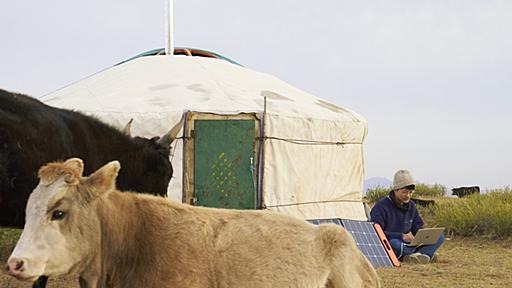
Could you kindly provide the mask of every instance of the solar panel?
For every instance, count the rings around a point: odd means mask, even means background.
[[[341,221],[342,220],[338,218],[335,218],[331,219],[320,219],[306,220],[309,222],[313,224],[318,225],[326,223],[333,223],[340,226],[344,227],[344,226]]]
[[[373,223],[369,222],[351,220],[347,220],[343,219],[341,221],[346,230],[350,232],[354,238],[359,248],[375,267],[383,267],[394,266],[383,246],[381,241],[376,232],[374,228]]]
[[[308,220],[308,222],[317,225],[325,223],[332,223],[344,227],[353,237],[358,247],[371,263],[375,267],[382,267],[399,266],[398,261],[393,261],[389,251],[390,247],[385,248],[372,222],[334,218],[332,219],[320,219]]]

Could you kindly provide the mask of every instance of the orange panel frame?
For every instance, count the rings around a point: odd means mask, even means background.
[[[400,262],[396,256],[389,242],[382,229],[380,225],[376,223],[373,224],[373,225],[381,241],[383,246],[387,253],[390,259],[394,266],[399,267],[401,266]]]

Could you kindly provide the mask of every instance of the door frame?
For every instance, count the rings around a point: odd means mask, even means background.
[[[222,114],[218,114],[202,112],[187,111],[185,114],[184,136],[183,143],[184,147],[183,154],[183,183],[182,202],[192,205],[195,205],[197,200],[194,194],[194,181],[195,177],[194,172],[194,157],[195,153],[194,148],[194,142],[195,120],[252,120],[255,122],[254,141],[255,144],[253,148],[254,169],[253,182],[255,185],[255,193],[256,197],[255,202],[255,207],[260,208],[262,196],[261,194],[262,174],[262,156],[260,160],[262,149],[261,124],[261,115],[257,113]]]

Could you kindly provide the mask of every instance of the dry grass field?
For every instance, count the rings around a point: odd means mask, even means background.
[[[384,287],[416,287],[420,288],[433,287],[462,287],[466,288],[473,287],[512,287],[512,246],[512,239],[498,240],[486,240],[479,238],[468,238],[462,239],[447,240],[443,246],[439,249],[439,261],[435,263],[424,265],[404,263],[401,268],[396,268],[379,269],[378,273],[383,281]],[[408,285],[404,285],[404,281],[410,281]]]
[[[512,243],[512,239],[496,240],[488,240],[473,237],[471,238],[447,240],[440,250],[438,262],[426,265],[404,263],[401,268],[394,268],[378,269],[378,273],[383,281],[384,287],[408,287],[412,288],[437,287],[512,287]],[[78,282],[76,277],[58,278],[49,279],[47,288],[78,288]],[[4,264],[9,253],[5,248],[13,245],[19,231],[13,231],[6,234],[0,234],[0,238],[3,249],[0,261]],[[8,276],[4,273],[0,273],[0,288],[31,288],[30,283],[20,282]],[[405,284],[408,280],[409,284]]]

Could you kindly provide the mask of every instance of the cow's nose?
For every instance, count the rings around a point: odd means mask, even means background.
[[[15,276],[19,275],[21,273],[25,270],[25,265],[26,261],[24,259],[18,258],[10,258],[8,261],[7,269],[9,274]]]

